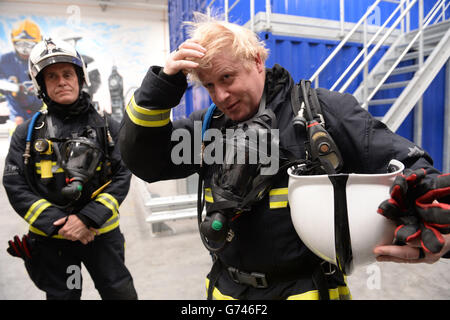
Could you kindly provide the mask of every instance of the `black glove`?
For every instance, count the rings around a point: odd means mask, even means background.
[[[395,244],[402,245],[415,239],[421,238],[421,245],[425,251],[432,253],[438,253],[442,248],[445,243],[445,239],[441,236],[450,232],[450,175],[442,175],[432,179],[425,179],[427,172],[423,169],[419,169],[414,171],[407,169],[403,175],[397,176],[390,190],[391,198],[380,204],[377,212],[388,218],[395,221],[398,226],[395,232]]]
[[[9,247],[7,248],[7,252],[14,257],[18,257],[24,259],[25,262],[30,261],[32,258],[32,243],[33,243],[32,239],[30,239],[28,235],[23,235],[22,239],[21,239],[16,235],[13,239],[8,241]]]

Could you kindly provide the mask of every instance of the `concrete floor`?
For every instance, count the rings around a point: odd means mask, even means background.
[[[133,276],[136,289],[140,299],[151,300],[157,299],[164,300],[205,299],[204,278],[210,268],[211,260],[207,251],[201,243],[195,219],[172,221],[166,224],[176,232],[170,235],[154,236],[151,225],[145,222],[145,218],[148,213],[143,205],[142,186],[140,179],[133,177],[130,193],[121,207],[121,227],[126,239],[126,263]],[[357,269],[348,279],[350,289],[354,300],[365,299],[383,300],[400,299],[450,299],[450,260],[442,260],[432,265],[409,265],[389,263],[377,263]],[[45,299],[45,294],[36,288],[28,277],[21,259],[11,257],[6,251],[7,241],[17,234],[21,235],[27,232],[27,225],[13,210],[10,206],[2,185],[0,191],[0,268],[0,300],[36,300]],[[83,270],[83,290],[82,299],[100,299],[87,272]],[[174,185],[166,182],[145,185],[151,193],[157,193],[163,196],[176,192]],[[8,143],[7,138],[0,138],[0,172],[3,173],[4,159],[7,151]]]

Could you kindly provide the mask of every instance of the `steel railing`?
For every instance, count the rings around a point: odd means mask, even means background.
[[[441,14],[435,19],[434,24],[441,19],[446,20],[445,11],[449,7],[445,5],[445,0],[436,1],[433,7],[425,18],[423,18],[423,0],[401,0],[397,6],[383,24],[369,41],[367,41],[367,19],[382,0],[377,0],[372,4],[361,18],[316,71],[310,79],[318,88],[319,84],[319,76],[333,59],[341,50],[356,31],[364,24],[364,45],[361,51],[331,87],[330,89],[334,90],[338,88],[338,92],[344,92],[363,70],[363,107],[367,107],[368,101],[370,101],[386,80],[414,43],[419,39],[419,67],[423,62],[423,31],[432,21],[439,10],[442,10]],[[371,93],[368,92],[368,64],[371,59],[397,27],[400,23],[400,29],[405,32],[409,32],[410,28],[410,19],[409,14],[412,8],[418,1],[419,5],[419,15],[418,32],[411,42],[394,63],[389,70]],[[378,37],[386,30],[387,26],[400,11],[400,15],[383,35],[373,48],[369,51],[370,46],[372,46]],[[348,78],[346,82],[340,87],[339,86],[352,69],[360,60],[363,55],[363,60]]]
[[[423,64],[424,57],[423,50],[423,36],[424,30],[431,22],[437,13],[439,9],[439,2],[441,2],[445,4],[445,0],[441,0],[436,2],[434,7],[430,11],[428,15],[423,19],[423,6],[423,0],[419,0],[419,26],[418,31],[411,41],[410,41],[402,52],[397,58],[390,68],[379,82],[375,87],[369,96],[365,98],[362,106],[367,108],[367,103],[372,99],[384,83],[390,76],[394,70],[411,48],[415,42],[419,39],[419,48],[418,53],[419,68],[421,68]],[[423,24],[423,20],[426,22]]]

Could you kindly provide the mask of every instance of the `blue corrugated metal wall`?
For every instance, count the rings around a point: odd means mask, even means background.
[[[445,83],[446,67],[444,66],[433,81],[426,91],[423,98],[424,112],[424,116],[423,121],[424,125],[423,130],[423,146],[431,155],[435,162],[435,166],[441,170],[443,167],[444,133],[445,99]]]
[[[340,41],[323,40],[281,36],[267,32],[263,32],[258,35],[265,41],[270,53],[266,66],[271,68],[276,62],[290,71],[295,81],[310,77],[337,45]],[[444,99],[445,68],[444,67],[424,95],[424,116],[423,147],[434,157],[436,168],[442,168],[443,147]],[[271,0],[272,12],[277,13],[303,16],[335,20],[339,20],[339,0]],[[169,0],[169,22],[171,51],[187,38],[182,22],[191,20],[193,11],[205,12],[210,0],[194,0],[182,1]],[[348,43],[334,60],[321,74],[319,86],[326,88],[330,87],[362,48],[360,43]],[[183,99],[179,106],[174,109],[173,115],[174,119],[185,117],[195,110],[207,107],[211,102],[206,91],[199,87],[189,86]],[[350,22],[357,22],[374,0],[345,0],[345,21]],[[248,0],[241,0],[231,12],[229,20],[244,25],[249,19],[250,6]],[[413,140],[414,117],[411,113],[397,132],[408,139]],[[381,23],[387,18],[397,4],[382,2],[377,10]],[[382,98],[397,97],[402,89],[395,89],[378,93],[375,98]],[[383,116],[390,106],[370,106],[369,111],[376,116]],[[224,0],[216,0],[212,7],[212,11],[223,13]],[[411,14],[411,30],[417,27],[417,4]],[[388,48],[384,47],[371,61],[369,69],[373,67]],[[265,1],[255,1],[255,12],[265,11]],[[408,80],[413,75],[409,74],[391,77],[388,81]],[[346,91],[353,92],[362,80],[361,74]],[[436,0],[424,0],[425,14],[429,11]],[[377,23],[375,14],[373,22]]]

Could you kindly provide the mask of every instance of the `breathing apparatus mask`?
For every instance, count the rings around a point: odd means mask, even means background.
[[[278,152],[278,134],[276,117],[272,110],[265,109],[265,101],[263,97],[258,113],[254,117],[231,128],[227,128],[222,140],[219,144],[223,143],[225,150],[223,163],[213,165],[214,169],[211,181],[211,195],[213,203],[208,204],[206,218],[202,221],[203,200],[199,198],[199,202],[198,219],[201,238],[206,248],[212,252],[218,252],[224,249],[227,243],[231,241],[234,235],[230,226],[230,222],[250,209],[253,204],[261,200],[269,190],[273,177],[268,170],[268,155]],[[208,111],[205,117],[204,124],[209,121],[215,108],[214,103]],[[199,197],[203,193],[201,181],[199,187]]]
[[[67,185],[61,191],[64,197],[70,200],[77,200],[81,195],[83,189],[83,185],[92,178],[103,154],[102,150],[94,141],[82,136],[67,140],[62,146],[63,153],[62,154],[61,165],[65,172]]]
[[[28,128],[25,151],[23,155],[25,167],[29,164],[32,134],[37,120],[41,114],[45,116],[45,120],[36,128],[39,129],[46,125],[49,138],[37,138],[33,144],[33,148],[38,156],[36,161],[39,161],[41,183],[46,185],[53,181],[53,154],[56,156],[58,165],[63,169],[66,175],[66,186],[62,188],[61,193],[69,202],[63,206],[56,206],[62,208],[69,207],[72,203],[80,198],[83,190],[83,185],[93,177],[98,167],[103,156],[105,156],[105,161],[109,163],[109,155],[97,144],[97,133],[95,129],[88,126],[81,134],[73,134],[71,138],[55,138],[55,129],[53,125],[52,117],[47,110],[41,110],[34,115]],[[40,193],[32,186],[34,185],[27,170],[25,170],[25,175],[29,185],[36,193]],[[108,148],[113,146],[108,143]],[[104,138],[108,141],[109,136]]]

